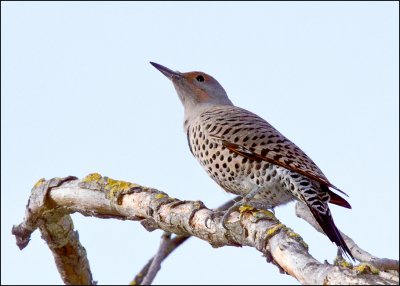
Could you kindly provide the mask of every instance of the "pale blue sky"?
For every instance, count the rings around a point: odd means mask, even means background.
[[[81,177],[93,172],[157,188],[176,198],[202,201],[209,207],[216,207],[230,198],[210,179],[190,154],[182,127],[183,109],[171,83],[148,62],[153,61],[179,71],[199,70],[211,74],[222,84],[235,104],[259,114],[305,151],[322,169],[331,182],[349,194],[353,210],[331,207],[336,224],[359,244],[374,255],[399,259],[399,8],[397,2],[261,3],[142,3],[138,2],[94,3],[2,3],[1,8],[1,244],[1,284],[52,284],[61,282],[50,252],[37,231],[25,251],[20,252],[11,233],[12,224],[21,223],[31,188],[39,178],[73,175]],[[214,249],[205,242],[193,237],[165,261],[154,283],[173,284],[195,283],[254,284],[280,284],[297,283],[291,276],[281,274],[254,249],[229,247]],[[154,253],[159,244],[161,230],[149,233],[137,222],[96,219],[73,215],[75,226],[87,251],[94,277],[101,284],[127,284]],[[332,261],[337,251],[332,243],[294,215],[294,204],[275,209],[279,219],[302,235],[316,258]]]

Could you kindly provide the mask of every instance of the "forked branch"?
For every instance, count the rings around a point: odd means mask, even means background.
[[[240,212],[233,212],[228,219],[226,230],[221,223],[222,213],[207,208],[199,201],[181,201],[157,190],[126,182],[115,180],[96,174],[91,174],[80,180],[74,177],[57,178],[46,181],[41,179],[34,187],[27,205],[25,218],[21,224],[14,226],[12,232],[16,237],[18,246],[22,249],[27,246],[32,233],[38,228],[53,254],[62,279],[67,284],[95,284],[91,272],[85,249],[80,243],[74,230],[70,214],[78,212],[86,216],[140,221],[147,230],[161,229],[182,237],[195,236],[210,243],[213,247],[232,246],[250,246],[258,250],[281,269],[294,277],[303,284],[398,284],[398,268],[393,272],[380,271],[370,265],[359,268],[342,267],[319,262],[308,253],[307,246],[300,236],[284,225],[270,212],[246,207],[241,208]],[[168,255],[158,256],[158,264]]]

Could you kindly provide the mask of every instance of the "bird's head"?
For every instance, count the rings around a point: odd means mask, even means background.
[[[150,62],[150,63],[172,81],[179,97],[185,109],[185,113],[195,112],[210,107],[220,105],[232,105],[232,103],[229,99],[223,87],[211,76],[203,72],[196,71],[183,73],[171,70],[157,63]]]

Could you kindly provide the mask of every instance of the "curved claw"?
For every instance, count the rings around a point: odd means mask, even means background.
[[[237,202],[228,209],[225,212],[223,216],[221,221],[222,225],[225,229],[228,229],[226,225],[227,221],[228,218],[231,213],[239,209],[239,207],[243,204],[242,201],[238,201],[240,202]]]

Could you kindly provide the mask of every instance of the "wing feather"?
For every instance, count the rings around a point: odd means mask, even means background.
[[[346,195],[345,193],[331,183],[317,166],[304,152],[267,122],[257,115],[239,107],[231,106],[232,107],[216,108],[212,109],[202,114],[201,119],[204,131],[208,133],[209,138],[212,138],[215,142],[224,146],[233,152],[253,160],[260,161],[265,161],[282,167],[300,174],[325,186],[330,187]]]

